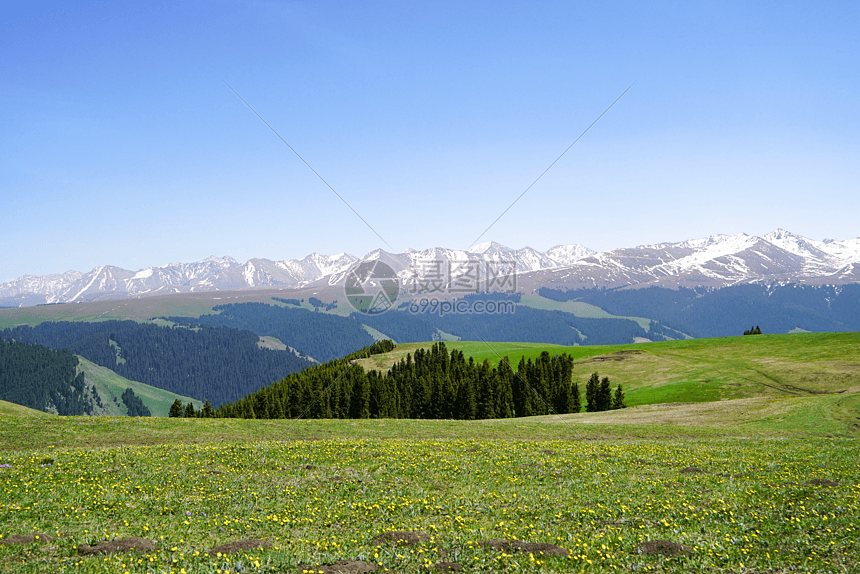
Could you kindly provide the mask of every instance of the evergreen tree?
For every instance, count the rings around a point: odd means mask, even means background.
[[[619,409],[627,407],[624,402],[624,393],[620,384],[617,387],[613,397],[612,405],[612,409]]]
[[[274,418],[282,419],[286,419],[286,415],[283,403],[280,399],[275,402],[277,403],[275,416]]]
[[[184,412],[185,419],[186,418],[193,418],[195,415],[195,410],[192,402],[189,402],[186,406]]]
[[[183,415],[183,406],[180,400],[177,397],[171,406],[169,413],[169,417],[176,418],[181,418]]]
[[[151,411],[135,393],[131,387],[129,387],[122,393],[121,398],[127,409],[127,415],[131,417],[137,416],[138,417],[151,416]]]
[[[210,404],[209,400],[206,400],[201,411],[204,418],[209,418],[214,417],[214,411],[211,404]]]
[[[597,412],[601,409],[598,408],[598,389],[600,382],[598,373],[594,372],[591,376],[586,384],[586,412]]]
[[[356,370],[354,378],[350,409],[350,418],[359,419],[365,419],[370,417],[370,393],[369,382],[364,371],[359,367],[351,367]]]
[[[612,395],[609,377],[604,377],[601,382],[598,392],[597,402],[598,406],[597,411],[606,411],[611,409],[612,405]]]
[[[579,413],[581,410],[581,401],[579,387],[577,382],[572,383],[571,400],[571,404],[569,412],[575,413]]]

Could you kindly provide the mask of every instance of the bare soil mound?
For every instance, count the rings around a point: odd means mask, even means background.
[[[698,467],[689,466],[684,468],[683,468],[678,472],[683,473],[692,473],[696,474],[701,473],[709,473],[709,471],[707,471]]]
[[[210,555],[217,555],[217,553],[226,554],[232,554],[245,551],[263,548],[270,548],[272,544],[266,541],[254,538],[251,538],[232,542],[212,548],[209,552]]]
[[[513,548],[519,551],[535,554],[569,556],[570,552],[567,550],[551,543],[531,543],[513,540],[512,543]]]
[[[692,553],[692,549],[685,545],[665,540],[650,540],[642,543],[639,547],[641,553],[651,555],[660,554],[666,556],[672,556],[687,555]]]
[[[83,544],[79,546],[78,550],[80,554],[86,555],[105,554],[129,551],[145,552],[158,550],[158,547],[150,540],[138,537],[130,537],[119,540],[107,541],[101,542],[94,546]]]
[[[302,565],[299,569],[299,573],[313,572],[317,574],[321,572],[324,574],[366,574],[377,571],[378,565],[368,562],[353,560],[342,560],[335,563],[326,565],[320,565],[311,567]]]
[[[808,483],[814,485],[826,486],[831,487],[838,486],[838,482],[826,479],[812,479],[808,481]]]
[[[1,540],[0,541],[0,545],[25,544],[36,542],[49,542],[53,540],[53,537],[40,533],[24,534],[19,534],[11,535]]]
[[[620,350],[622,351],[617,351],[608,355],[600,355],[581,361],[581,363],[597,363],[609,361],[622,361],[631,357],[632,356],[641,354],[641,351],[637,350]]]
[[[389,532],[385,532],[373,538],[371,542],[375,544],[390,543],[403,543],[407,545],[412,545],[422,541],[427,541],[430,537],[426,532],[400,531],[391,531]]]
[[[570,552],[567,550],[551,543],[532,543],[515,540],[509,541],[498,539],[488,540],[480,543],[482,546],[489,547],[500,551],[509,552],[513,551],[526,552],[534,554],[569,556]]]

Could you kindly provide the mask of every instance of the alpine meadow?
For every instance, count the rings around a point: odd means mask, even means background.
[[[0,18],[0,538],[0,574],[860,574],[860,105],[860,2],[742,2],[397,1],[129,2],[7,2]]]

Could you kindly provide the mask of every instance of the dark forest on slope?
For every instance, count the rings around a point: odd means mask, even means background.
[[[263,303],[241,303],[221,305],[212,308],[217,314],[203,315],[197,318],[179,317],[169,317],[169,320],[179,324],[193,326],[212,326],[229,327],[251,331],[259,335],[276,337],[285,344],[318,361],[323,362],[343,357],[373,343],[373,338],[365,331],[360,322],[353,319],[302,309],[289,308]]]
[[[173,328],[127,321],[107,321],[95,323],[73,322],[45,322],[35,327],[21,326],[0,332],[0,338],[38,344],[55,349],[67,349],[127,378],[178,394],[209,401],[216,406],[239,398],[289,374],[303,369],[311,364],[289,352],[264,349],[258,346],[259,337],[250,331],[219,327]]]
[[[650,318],[696,338],[731,336],[739,335],[751,325],[758,325],[765,334],[785,334],[797,328],[814,332],[860,331],[860,284],[836,286],[807,286],[790,284],[773,286],[753,285],[736,285],[715,290],[703,288],[674,290],[658,287],[635,289],[594,289],[563,291],[546,288],[539,289],[539,295],[557,301],[580,301],[596,305],[612,314]]]
[[[69,350],[54,350],[44,346],[11,341],[0,340],[0,399],[45,412],[55,412],[61,415],[84,415],[93,413],[93,404],[96,399],[87,388],[83,372],[77,374],[78,358]]]
[[[567,354],[551,356],[545,351],[535,360],[521,360],[515,371],[505,357],[494,367],[487,361],[477,363],[456,349],[449,352],[443,343],[435,343],[429,350],[419,349],[394,365],[385,375],[375,370],[366,371],[359,365],[350,363],[353,356],[323,364],[289,376],[236,402],[219,408],[215,416],[235,418],[421,418],[473,420],[579,412],[583,406],[578,384],[572,381],[573,359]],[[593,397],[589,410],[602,410],[623,406],[608,398],[609,380],[605,379],[606,392]],[[381,341],[376,352],[385,352],[385,346],[393,347],[389,341]]]

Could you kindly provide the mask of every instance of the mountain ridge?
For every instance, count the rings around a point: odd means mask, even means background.
[[[597,252],[579,244],[557,245],[544,252],[528,247],[514,249],[492,241],[464,250],[435,247],[422,250],[408,249],[401,253],[390,253],[378,248],[360,258],[345,252],[329,255],[312,253],[301,259],[272,260],[254,257],[243,264],[228,256],[212,256],[193,263],[172,263],[133,271],[103,264],[86,273],[75,271],[39,276],[27,275],[0,285],[0,306],[28,307],[33,305],[144,297],[159,294],[282,287],[289,288],[338,285],[350,268],[363,261],[380,260],[392,267],[404,283],[422,278],[421,262],[434,261],[457,262],[471,260],[482,264],[507,262],[514,263],[518,278],[518,291],[531,291],[547,285],[557,288],[662,286],[666,287],[697,286],[720,287],[735,284],[768,281],[819,284],[836,284],[860,282],[860,238],[842,241],[831,239],[813,240],[779,228],[761,237],[741,233],[733,235],[714,234],[703,238],[638,246]]]

